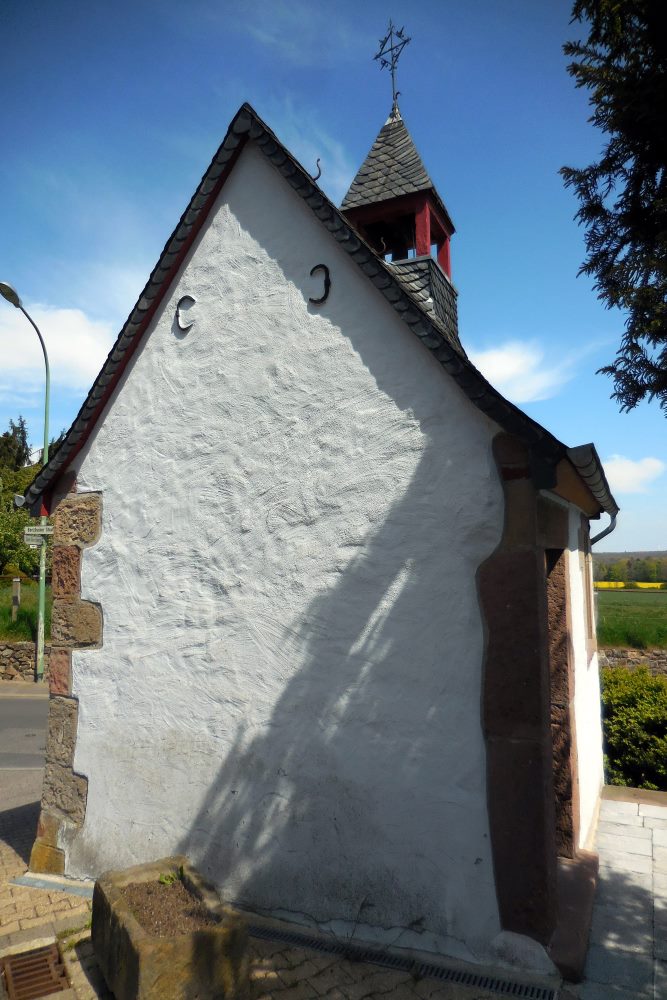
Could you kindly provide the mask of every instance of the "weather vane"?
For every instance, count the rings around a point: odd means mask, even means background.
[[[373,58],[380,61],[380,68],[390,68],[392,83],[392,114],[396,112],[398,108],[397,100],[399,92],[396,88],[396,65],[403,49],[412,39],[405,36],[403,27],[399,29],[395,28],[390,18],[388,32],[384,38],[379,40],[380,48]]]

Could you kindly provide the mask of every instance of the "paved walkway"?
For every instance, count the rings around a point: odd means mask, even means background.
[[[49,925],[60,925],[64,919],[70,921],[70,926],[80,925],[88,920],[90,912],[90,903],[79,896],[57,891],[53,892],[11,884],[11,880],[25,873],[27,862],[34,838],[39,812],[38,804],[34,803],[0,813],[0,925],[2,937],[13,936],[18,943],[24,938],[28,939],[35,928],[43,929]]]
[[[598,841],[601,864],[600,888],[596,902],[586,981],[578,986],[564,986],[560,1000],[667,1000],[667,804],[605,800],[602,804]],[[89,927],[90,901],[68,893],[11,885],[10,880],[25,872],[39,809],[36,803],[0,812],[0,956],[59,939],[72,984],[71,1000],[111,1000],[93,957]],[[251,939],[251,1000],[467,1000],[492,1000],[498,993],[425,979],[416,980],[409,974],[273,942]]]
[[[600,878],[594,909],[591,939],[586,968],[586,981],[576,988],[570,987],[573,996],[586,1000],[667,1000],[667,795],[639,795],[635,801],[623,801],[622,797],[631,798],[632,791],[607,788],[606,793],[615,797],[602,800],[596,847],[600,858]]]
[[[48,944],[57,938],[63,939],[73,931],[83,929],[88,936],[91,903],[78,895],[11,884],[12,880],[25,873],[39,814],[39,802],[7,809],[0,813],[0,957]],[[78,959],[72,964],[75,955],[68,953],[69,965],[74,964],[75,979],[87,984],[88,977],[86,968]],[[75,994],[77,1000],[92,1000],[96,997],[107,997],[111,995],[91,988]],[[95,967],[92,980],[99,986],[99,974]],[[0,982],[0,999],[5,996]]]

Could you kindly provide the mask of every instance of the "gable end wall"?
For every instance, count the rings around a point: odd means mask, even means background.
[[[490,446],[497,427],[473,406],[261,155],[249,143],[88,445],[78,458],[79,489],[104,492],[103,537],[82,559],[82,598],[101,604],[104,614],[104,648],[73,653],[73,693],[81,701],[75,767],[89,779],[85,823],[67,853],[67,872],[82,876],[183,850],[231,898],[257,909],[356,929],[356,936],[387,943],[401,933],[401,944],[487,959],[500,929],[488,831],[484,742],[480,722],[483,629],[475,585],[476,569],[500,541],[504,504]],[[175,305],[185,293],[196,299],[187,336],[177,331]],[[308,273],[319,262],[331,269],[331,295],[321,307],[307,301],[322,294],[321,278]]]

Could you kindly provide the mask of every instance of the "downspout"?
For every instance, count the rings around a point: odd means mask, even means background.
[[[605,529],[590,539],[591,546],[597,542],[611,533],[615,529],[616,525],[617,518],[617,514],[610,515],[611,518],[610,523]]]

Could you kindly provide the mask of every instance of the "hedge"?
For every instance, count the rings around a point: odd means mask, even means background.
[[[645,665],[632,670],[621,668],[606,668],[601,672],[605,764],[606,780],[608,784],[667,791],[667,678],[663,676],[652,676]]]

